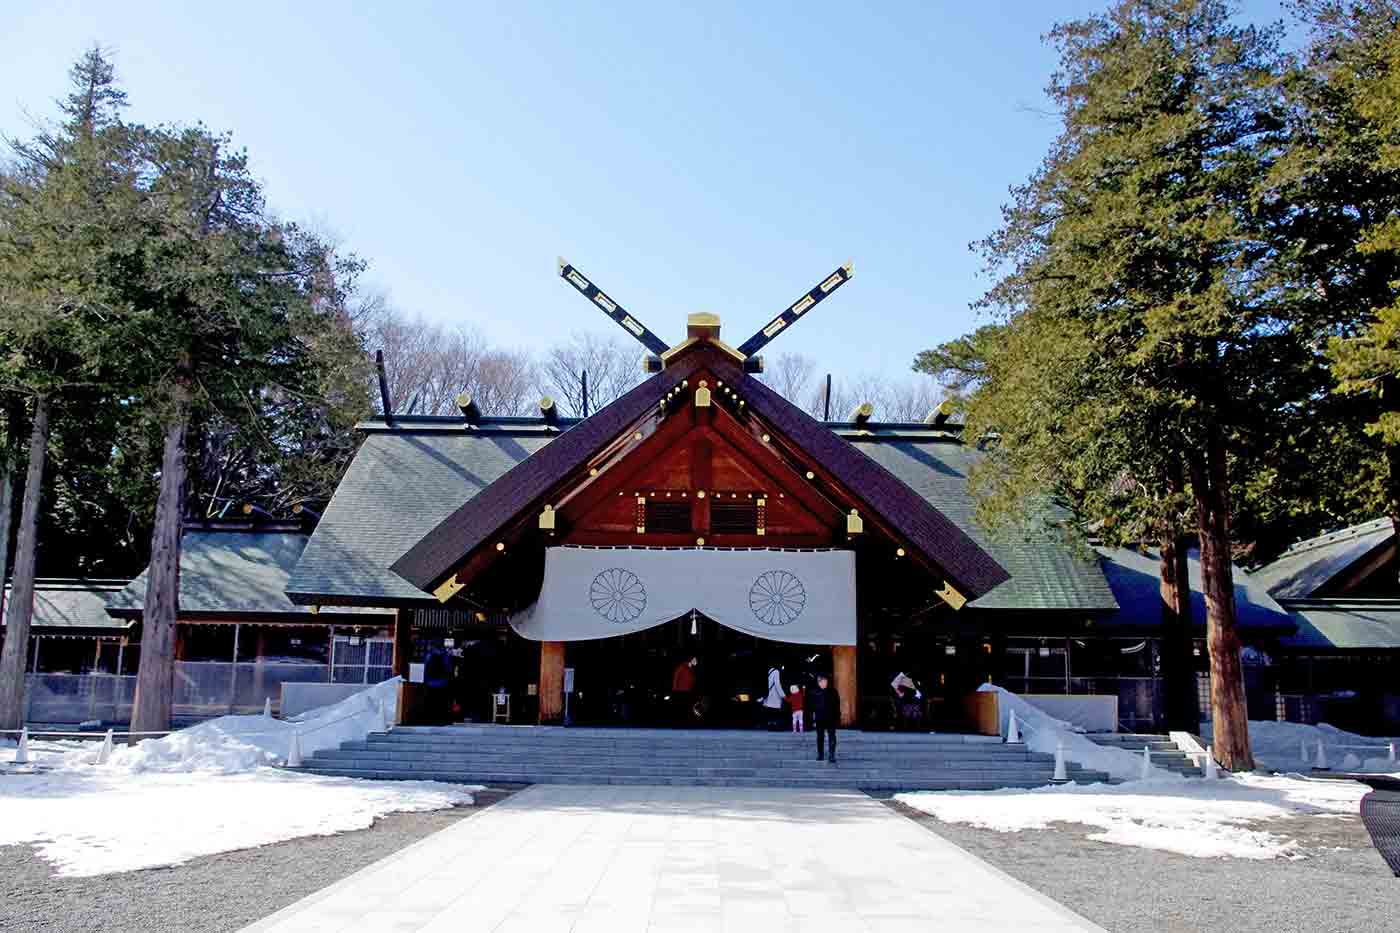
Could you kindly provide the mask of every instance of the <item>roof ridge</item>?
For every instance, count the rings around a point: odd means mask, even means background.
[[[1392,521],[1387,516],[1324,533],[1320,535],[1294,543],[1280,554],[1280,558],[1301,553],[1340,541],[1362,536],[1385,528]]]

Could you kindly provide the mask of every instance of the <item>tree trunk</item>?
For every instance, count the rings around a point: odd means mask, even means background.
[[[1162,651],[1161,658],[1164,693],[1164,711],[1168,729],[1194,733],[1200,728],[1191,635],[1193,626],[1187,540],[1177,521],[1173,517],[1162,524],[1159,541],[1159,589],[1162,606]],[[1166,486],[1173,499],[1185,490],[1180,462],[1175,463],[1166,479]]]
[[[1187,542],[1178,528],[1170,526],[1163,530],[1159,543],[1160,594],[1162,605],[1162,666],[1164,690],[1164,708],[1168,729],[1194,733],[1200,727],[1191,649],[1191,633],[1192,625]]]
[[[1241,657],[1241,643],[1238,635],[1229,538],[1229,499],[1226,481],[1226,457],[1223,433],[1217,424],[1208,426],[1206,450],[1189,458],[1192,488],[1197,511],[1203,591],[1206,603],[1214,754],[1222,766],[1231,771],[1253,770],[1254,764],[1248,732],[1247,706]]]
[[[37,520],[49,439],[50,397],[40,394],[36,399],[30,439],[28,464],[18,537],[11,595],[6,612],[6,636],[0,658],[0,729],[17,729],[21,727],[24,712],[25,670],[29,644],[29,634],[33,611],[35,573],[38,539]]]
[[[180,362],[172,392],[174,410],[164,428],[162,468],[142,616],[142,640],[131,726],[133,732],[165,731],[170,728],[172,706],[179,585],[179,570],[186,469],[185,442],[189,419],[192,389],[189,359],[186,355]]]

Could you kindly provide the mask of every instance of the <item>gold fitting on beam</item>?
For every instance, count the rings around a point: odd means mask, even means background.
[[[449,600],[464,588],[464,584],[458,582],[455,574],[441,584],[434,590],[434,595],[439,601],[444,603]]]
[[[863,532],[863,520],[856,509],[852,509],[847,517],[847,530],[848,534],[853,535],[859,534]]]
[[[711,407],[712,401],[711,390],[703,385],[696,389],[695,398],[695,404],[697,408]]]
[[[556,516],[552,505],[545,505],[538,519],[538,526],[540,530],[554,531],[556,527]]]
[[[961,609],[967,601],[966,597],[954,588],[952,584],[945,580],[943,587],[935,593],[940,598],[955,610]]]

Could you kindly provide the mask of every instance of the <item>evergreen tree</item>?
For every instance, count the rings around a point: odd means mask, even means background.
[[[971,420],[1002,435],[998,455],[989,459],[983,481],[1006,506],[1042,501],[1029,493],[1046,490],[1107,529],[1154,526],[1176,571],[1162,570],[1180,586],[1180,532],[1190,527],[1199,541],[1207,614],[1215,749],[1226,768],[1252,769],[1231,564],[1230,450],[1242,433],[1267,429],[1273,413],[1294,388],[1291,370],[1275,361],[1294,358],[1293,338],[1250,277],[1265,251],[1252,210],[1257,180],[1269,171],[1281,145],[1282,109],[1278,98],[1276,37],[1272,32],[1236,26],[1221,0],[1120,0],[1105,14],[1058,26],[1050,34],[1061,56],[1048,90],[1061,115],[1062,130],[1042,165],[1004,210],[1004,225],[980,245],[997,280],[985,302],[1005,312],[1007,329],[995,355],[1000,365]]]
[[[29,142],[12,143],[17,169],[5,177],[0,222],[0,347],[5,352],[0,374],[5,388],[28,397],[32,406],[26,477],[16,545],[12,592],[6,608],[6,638],[0,658],[0,728],[17,728],[23,713],[24,679],[38,548],[38,521],[54,412],[75,390],[105,386],[112,377],[112,358],[97,350],[110,323],[125,314],[121,284],[130,249],[125,223],[136,208],[136,168],[129,129],[118,118],[126,98],[116,85],[113,67],[95,47],[75,64],[69,75],[74,90],[60,104],[64,123]]]
[[[352,261],[334,263],[326,245],[292,225],[276,223],[266,209],[260,186],[249,170],[245,153],[231,149],[228,139],[197,127],[153,130],[144,135],[144,148],[151,167],[148,223],[152,233],[145,251],[141,314],[133,317],[122,342],[141,350],[131,362],[145,408],[160,422],[162,453],[143,616],[143,638],[133,722],[136,732],[169,728],[181,529],[189,492],[189,452],[192,428],[218,424],[233,426],[260,451],[279,448],[271,431],[292,429],[281,449],[295,458],[310,436],[341,429],[328,416],[292,425],[288,418],[269,429],[262,419],[299,399],[320,410],[338,398],[363,401],[364,378],[346,378],[363,360],[344,313],[344,295],[358,266]],[[328,459],[335,462],[346,451],[333,451]]]

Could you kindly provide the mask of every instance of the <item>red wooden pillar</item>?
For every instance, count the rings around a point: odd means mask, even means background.
[[[832,647],[834,685],[840,699],[841,707],[840,726],[845,727],[852,727],[858,722],[857,655],[857,646],[838,645]]]
[[[541,651],[539,687],[539,721],[541,725],[561,723],[563,718],[564,690],[565,642],[541,642]]]

